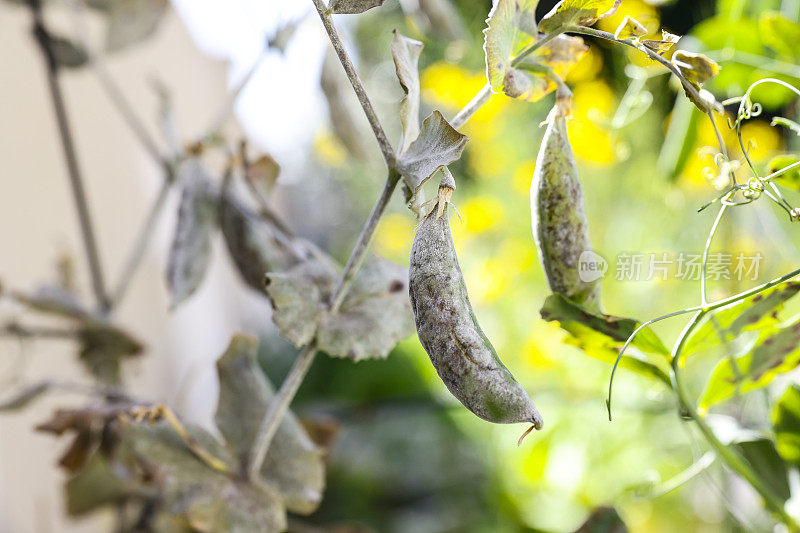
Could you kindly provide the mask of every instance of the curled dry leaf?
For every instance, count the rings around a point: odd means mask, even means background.
[[[168,261],[167,279],[173,306],[177,306],[196,291],[204,276],[211,258],[211,237],[217,223],[217,198],[211,178],[198,159],[194,158],[184,162],[179,172],[178,180],[182,187],[177,223]]]
[[[663,29],[661,30],[662,38],[658,40],[643,39],[641,42],[644,46],[654,51],[658,54],[663,56],[667,52],[680,40],[680,36],[671,33]]]
[[[385,0],[332,0],[329,8],[329,12],[339,14],[359,14],[371,9],[382,5]]]
[[[232,186],[226,186],[220,198],[219,213],[220,225],[228,251],[244,281],[254,290],[265,293],[264,280],[267,272],[283,272],[295,265],[320,253],[313,244],[303,239],[291,236],[272,221],[250,209]]]
[[[718,74],[719,70],[718,64],[703,54],[687,52],[682,50],[677,50],[673,55],[671,62],[679,71],[690,85],[694,87],[700,96],[696,97],[684,86],[685,95],[702,111],[711,110],[716,110],[722,113],[722,106],[717,102],[715,97],[708,91],[702,88],[702,84],[709,80]]]
[[[391,46],[391,51],[398,79],[405,95],[399,106],[399,113],[402,129],[402,136],[398,154],[402,155],[419,135],[420,80],[419,82],[418,61],[424,45],[420,42],[403,36],[397,30],[393,30],[394,37]]]
[[[600,19],[614,15],[621,4],[621,0],[563,0],[541,19],[539,23],[539,30],[545,33],[550,33],[566,26],[575,25],[590,26]]]
[[[637,39],[647,34],[647,29],[638,21],[627,14],[623,20],[617,28],[613,36],[617,39]]]
[[[445,166],[459,159],[469,138],[454,129],[437,109],[423,121],[419,136],[398,159],[397,168],[403,178],[405,184],[411,193],[411,198],[407,199],[410,206],[416,202],[416,195],[422,186],[440,167]]]
[[[220,395],[215,417],[216,423],[241,469],[245,471],[261,422],[274,396],[274,390],[256,361],[257,339],[239,334],[233,336],[229,347],[216,364],[220,385]],[[261,472],[262,477],[279,492],[288,510],[295,513],[309,514],[317,508],[321,500],[325,481],[324,451],[313,443],[292,413],[287,413],[283,418],[266,456]]]

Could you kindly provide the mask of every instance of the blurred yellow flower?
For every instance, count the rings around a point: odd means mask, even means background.
[[[776,129],[765,122],[760,120],[755,120],[745,123],[742,127],[742,140],[745,146],[749,151],[749,157],[754,161],[760,161],[766,159],[774,153],[782,148],[782,141],[779,133]]]
[[[489,178],[498,176],[504,174],[506,169],[506,165],[510,158],[510,151],[508,145],[492,139],[479,142],[473,142],[468,145],[467,156],[470,164],[479,178]]]
[[[573,66],[567,75],[566,80],[569,84],[575,84],[583,82],[592,81],[596,79],[603,66],[603,60],[602,55],[596,46],[590,46],[588,52],[582,55],[578,62]]]
[[[486,195],[478,195],[467,200],[458,207],[463,217],[466,231],[470,233],[481,233],[494,228],[503,221],[505,217],[503,204],[495,197]]]
[[[568,121],[567,126],[570,143],[576,156],[587,161],[600,165],[608,165],[615,162],[615,144],[608,132],[588,118],[576,118]]]
[[[392,257],[407,256],[410,250],[414,234],[414,225],[409,216],[398,214],[388,214],[382,218],[376,230],[374,240],[376,248],[381,254]]]
[[[589,117],[597,120],[597,119],[610,117],[614,112],[616,108],[616,95],[612,88],[603,80],[598,80],[579,83],[573,89],[573,114],[577,117]]]
[[[614,14],[606,18],[600,19],[597,24],[598,29],[612,33],[614,33],[627,15],[633,18],[642,24],[648,31],[648,38],[656,38],[651,36],[659,35],[660,27],[660,15],[657,8],[641,0],[624,0]]]
[[[333,167],[340,167],[347,161],[347,154],[346,149],[338,138],[332,133],[328,131],[322,132],[318,132],[313,141],[313,149],[315,154],[323,164]]]
[[[536,259],[534,252],[534,243],[532,237],[529,239],[522,239],[514,237],[509,237],[504,240],[501,245],[496,254],[499,260],[508,266],[508,272],[515,274],[520,274],[525,272],[534,266]]]

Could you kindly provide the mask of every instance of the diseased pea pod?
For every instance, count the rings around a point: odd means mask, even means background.
[[[439,195],[428,213],[419,224],[411,251],[409,290],[418,335],[438,374],[452,394],[466,407],[480,418],[495,423],[511,423],[528,422],[538,429],[542,427],[542,418],[528,394],[502,363],[489,340],[480,328],[470,303],[454,247],[447,212],[450,197],[456,184],[445,168],[445,176],[439,189]]]
[[[546,129],[538,155],[531,187],[531,202],[533,234],[545,274],[551,290],[589,308],[599,308],[600,296],[599,280],[592,276],[585,276],[588,281],[581,279],[579,268],[581,254],[592,250],[584,204],[583,192],[566,129],[566,112],[564,103],[559,101],[548,116]]]

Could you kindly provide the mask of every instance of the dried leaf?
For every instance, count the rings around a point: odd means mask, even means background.
[[[120,370],[122,360],[140,354],[142,350],[142,345],[123,331],[111,325],[99,322],[88,322],[78,329],[78,337],[80,345],[79,359],[93,376],[102,382],[115,384],[120,382]]]
[[[91,311],[81,303],[73,292],[58,286],[45,285],[39,288],[31,295],[27,295],[20,293],[14,293],[14,299],[36,311],[51,314],[65,318],[76,320],[89,320],[91,317]]]
[[[399,105],[399,112],[402,128],[402,136],[398,154],[402,155],[419,135],[420,80],[419,82],[418,62],[420,54],[423,48],[423,43],[403,36],[397,30],[393,30],[394,36],[391,46],[391,50],[398,79],[406,95]]]
[[[169,4],[167,0],[118,0],[109,3],[106,13],[108,21],[106,40],[106,50],[111,51],[117,51],[146,39],[155,33],[167,10]]]
[[[414,203],[417,193],[422,186],[440,167],[445,166],[459,159],[468,139],[452,127],[437,109],[423,121],[420,133],[416,140],[412,142],[407,151],[398,158],[397,167],[411,193],[410,206]]]
[[[325,314],[321,321],[317,338],[317,347],[333,357],[347,357],[357,361],[369,358],[384,358],[399,341],[413,334],[414,323],[408,295],[408,269],[376,256],[370,256],[357,274],[338,312]]]
[[[542,65],[550,67],[555,75],[563,79],[572,67],[588,50],[582,38],[563,35],[559,35],[551,41],[528,57],[516,67],[509,68],[504,79],[502,90],[507,96],[528,101],[537,101],[557,88],[556,82],[544,71],[538,67]]]
[[[44,394],[50,389],[52,384],[48,381],[44,381],[21,388],[9,398],[0,402],[0,412],[9,411],[14,411],[22,409],[26,407]]]
[[[628,15],[626,15],[622,22],[617,28],[614,35],[616,39],[637,39],[647,34],[647,29],[638,21]]]
[[[676,67],[687,80],[699,88],[704,83],[711,79],[719,73],[719,65],[713,60],[702,54],[689,52],[682,50],[678,50],[673,55],[671,60],[672,64]]]
[[[316,259],[309,259],[284,272],[268,273],[266,289],[273,308],[273,320],[280,330],[283,337],[299,347],[308,344],[313,338],[320,320],[337,282],[339,269],[333,262]]]
[[[680,38],[679,36],[662,29],[661,32],[663,37],[659,40],[643,40],[641,41],[644,46],[654,51],[658,54],[663,56],[668,51],[677,43]]]
[[[84,66],[89,60],[88,56],[83,48],[69,40],[59,36],[50,36],[49,45],[55,61],[58,66],[69,68],[78,68]]]
[[[370,9],[381,6],[385,0],[333,0],[329,8],[329,12],[339,14],[357,14],[362,13]]]
[[[264,154],[247,166],[245,176],[250,185],[264,198],[268,197],[280,173],[280,166],[270,155]]]
[[[220,396],[215,418],[218,427],[243,468],[245,468],[262,420],[274,396],[274,391],[256,362],[257,339],[235,334],[227,351],[216,363],[220,381]],[[288,509],[294,513],[309,514],[317,508],[321,500],[325,479],[325,468],[323,460],[323,451],[314,444],[292,414],[287,413],[280,425],[269,449],[261,472],[265,480],[280,492]]]
[[[563,27],[571,25],[579,25],[590,26],[600,19],[613,15],[621,4],[621,0],[561,0],[549,13],[545,15],[539,23],[539,31],[546,33],[550,33]]]
[[[244,483],[237,479],[210,468],[198,459],[167,423],[160,422],[154,425],[142,424],[131,424],[123,428],[121,438],[137,460],[143,464],[157,483],[165,510],[171,514],[184,516],[191,527],[199,531],[209,532],[224,531],[253,531],[276,532],[285,530],[286,524],[285,508],[279,494],[269,486]],[[216,457],[224,458],[228,455],[222,445],[207,432],[197,426],[187,425],[186,428],[192,438]]]
[[[198,159],[190,159],[184,163],[179,172],[179,182],[183,185],[175,233],[170,252],[167,276],[172,302],[172,306],[176,306],[194,293],[201,283],[211,258],[211,236],[217,224],[217,201],[209,175]]]
[[[220,225],[229,253],[245,282],[255,290],[265,294],[265,276],[267,272],[283,272],[298,263],[314,256],[317,249],[308,241],[290,236],[280,228],[270,223],[246,206],[231,187],[225,187],[220,202]]]

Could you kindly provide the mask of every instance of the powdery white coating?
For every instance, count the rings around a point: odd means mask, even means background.
[[[535,170],[531,186],[531,202],[533,235],[539,252],[539,256],[551,290],[590,308],[598,308],[600,297],[600,279],[586,283],[579,278],[579,258],[582,252],[592,250],[584,206],[583,191],[567,135],[565,114],[557,104],[549,115],[547,126],[537,158]]]
[[[433,213],[422,220],[417,230],[411,253],[409,291],[419,338],[440,377],[453,395],[466,407],[482,419],[496,423],[530,422],[538,429],[542,427],[542,418],[529,396],[502,363],[478,324],[469,300],[453,244],[446,208],[439,219]]]

